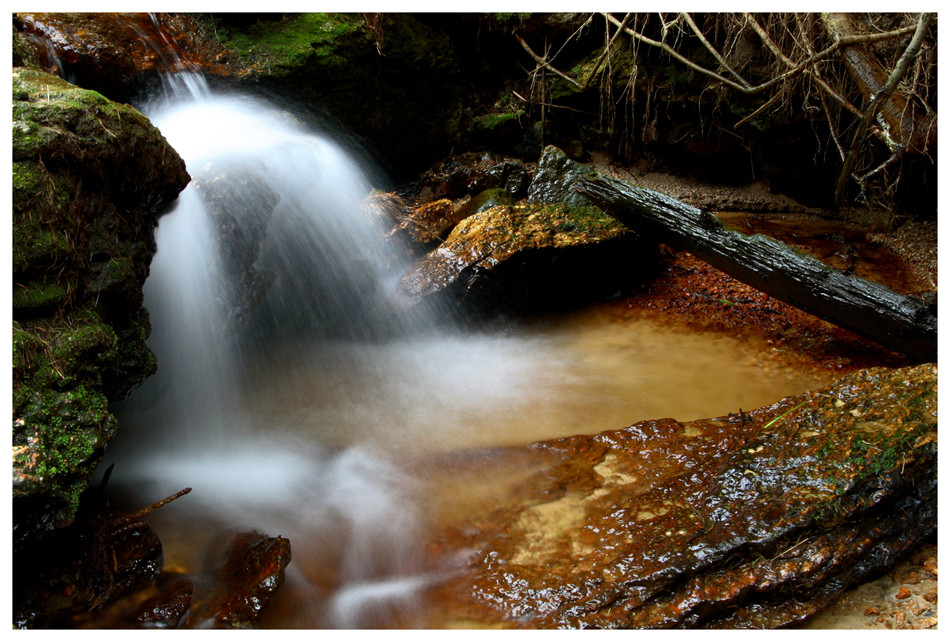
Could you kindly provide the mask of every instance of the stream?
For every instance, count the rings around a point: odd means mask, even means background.
[[[392,293],[407,265],[386,246],[379,223],[363,215],[360,204],[379,176],[340,147],[330,134],[310,131],[276,106],[243,96],[216,94],[192,77],[187,91],[142,107],[185,160],[194,179],[156,229],[157,250],[144,292],[153,327],[150,342],[160,369],[115,410],[122,427],[102,466],[116,465],[109,485],[131,505],[150,503],[188,486],[194,491],[147,518],[165,544],[165,569],[201,576],[230,532],[252,529],[289,538],[294,552],[285,583],[261,625],[276,628],[426,627],[425,588],[452,570],[427,558],[425,535],[445,522],[500,501],[526,469],[518,462],[481,469],[470,464],[482,450],[577,434],[590,434],[653,418],[697,419],[752,408],[813,388],[829,379],[782,370],[763,371],[744,339],[677,331],[653,321],[620,318],[606,304],[481,331],[442,322],[438,309],[404,312]],[[257,238],[233,233],[256,228]]]

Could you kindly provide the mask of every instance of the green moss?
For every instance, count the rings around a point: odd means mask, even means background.
[[[513,205],[514,201],[508,192],[502,188],[491,188],[483,191],[471,198],[463,207],[461,213],[461,218],[466,218],[470,216],[487,210],[500,205]]]
[[[40,281],[33,281],[23,285],[15,283],[13,297],[13,307],[15,312],[25,312],[30,313],[35,312],[56,306],[64,305],[67,299],[67,291],[63,286],[57,283],[47,283]]]
[[[238,55],[245,63],[260,66],[266,69],[297,66],[315,59],[324,64],[340,67],[344,65],[346,59],[339,53],[339,40],[362,32],[365,22],[359,14],[304,13],[290,16],[278,21],[258,21],[245,31],[230,29],[223,30],[221,42]]]
[[[622,224],[595,206],[584,206],[564,208],[564,217],[557,220],[555,230],[562,232],[580,233],[587,235],[600,235],[617,231],[623,229]]]
[[[68,241],[65,235],[60,232],[43,228],[33,221],[27,220],[13,226],[13,267],[14,273],[35,273],[50,267],[68,256]]]
[[[42,490],[63,507],[62,519],[67,522],[76,509],[79,496],[88,485],[88,479],[100,458],[106,443],[114,435],[115,419],[109,412],[106,397],[82,386],[68,391],[25,392],[22,388],[14,398],[14,495],[28,496]]]

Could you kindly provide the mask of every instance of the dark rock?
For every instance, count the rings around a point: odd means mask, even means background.
[[[69,625],[75,620],[147,585],[161,569],[163,556],[161,543],[153,530],[142,522],[112,522],[108,514],[96,512],[70,526],[36,538],[14,551],[14,624],[20,627],[55,627]]]
[[[569,158],[564,152],[556,147],[549,145],[544,149],[531,182],[528,188],[528,203],[563,203],[569,206],[576,207],[592,206],[591,201],[577,193],[573,192],[572,187],[577,180],[595,174],[594,170]]]
[[[278,20],[258,20],[244,24],[219,20],[218,37],[229,52],[228,61],[241,82],[275,91],[286,99],[324,111],[360,137],[372,142],[393,174],[405,181],[449,150],[457,138],[462,109],[461,74],[449,35],[410,14],[305,13],[280,15]]]
[[[130,389],[155,370],[155,358],[144,343],[149,333],[148,317],[142,305],[142,288],[155,248],[153,233],[160,213],[190,180],[181,159],[143,115],[129,106],[111,102],[96,92],[80,89],[55,76],[33,70],[15,69],[13,75],[13,456],[14,525],[16,538],[69,524],[90,477],[116,427],[108,405],[123,398]]]
[[[214,233],[217,238],[216,247],[220,248],[220,280],[223,290],[219,297],[227,323],[226,332],[233,332],[243,327],[255,306],[262,301],[274,280],[274,274],[259,270],[256,264],[266,237],[268,223],[280,198],[279,194],[269,185],[261,168],[247,162],[234,161],[223,164],[206,165],[194,178],[195,189],[205,206]]]
[[[484,173],[473,181],[471,188],[473,192],[480,192],[488,189],[497,188],[504,189],[512,199],[517,200],[526,197],[531,178],[524,163],[516,159],[505,159],[499,161],[484,171]]]
[[[140,605],[135,620],[135,625],[142,628],[177,628],[191,605],[195,588],[192,581],[184,579],[177,579],[162,587],[159,594],[147,600]]]
[[[651,264],[637,237],[595,208],[569,208],[562,205],[521,205],[497,206],[465,218],[452,231],[446,241],[423,258],[403,279],[400,288],[412,303],[439,294],[474,312],[486,307],[523,309],[564,307],[606,296],[642,278],[644,268]]]
[[[477,181],[483,180],[487,173],[498,164],[512,159],[487,152],[475,152],[451,156],[437,163],[423,174],[415,183],[418,190],[418,201],[425,202],[446,198],[455,200],[489,187],[499,187],[502,185],[485,185],[484,183],[476,185]]]
[[[248,628],[254,625],[265,607],[283,582],[285,569],[291,558],[290,542],[283,537],[268,537],[259,533],[250,532],[236,535],[225,550],[223,562],[210,588],[195,599],[193,606],[185,621],[185,626],[189,628]]]
[[[32,43],[33,52],[21,54],[21,58],[74,84],[97,91],[114,100],[128,102],[149,79],[155,79],[160,72],[193,71],[204,65],[206,69],[221,53],[220,46],[216,46],[205,26],[196,17],[185,14],[109,13],[20,13],[14,15],[14,25],[20,38]],[[219,65],[214,68],[220,73],[226,69]]]
[[[545,628],[775,627],[801,623],[847,588],[884,569],[936,532],[936,365],[899,369],[874,368],[846,376],[829,387],[782,400],[770,406],[723,417],[682,423],[669,419],[642,422],[621,430],[542,442],[528,448],[540,469],[511,503],[481,516],[471,516],[447,537],[472,552],[466,569],[439,589],[440,598],[449,602],[445,609],[468,625]]]

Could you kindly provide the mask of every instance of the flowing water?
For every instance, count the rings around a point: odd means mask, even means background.
[[[150,342],[160,369],[116,409],[122,429],[106,460],[117,464],[110,483],[144,505],[189,485],[194,491],[159,511],[154,522],[166,546],[166,567],[200,573],[228,531],[251,529],[290,538],[294,554],[277,608],[264,625],[295,627],[423,626],[421,592],[431,579],[423,539],[442,489],[417,464],[427,456],[618,428],[639,420],[671,416],[684,420],[752,408],[811,387],[815,381],[777,373],[763,374],[737,340],[675,332],[647,322],[621,322],[599,307],[487,332],[440,324],[438,310],[404,310],[393,292],[406,266],[384,239],[385,229],[360,204],[378,178],[326,134],[310,131],[275,105],[248,97],[214,93],[191,77],[189,91],[142,107],[186,161],[193,180],[156,229],[157,250],[144,292],[153,327]],[[492,480],[474,478],[466,502],[491,502]]]

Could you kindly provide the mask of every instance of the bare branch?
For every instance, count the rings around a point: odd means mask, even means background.
[[[690,15],[687,13],[683,13],[682,16],[689,25],[695,34],[720,65],[735,77],[737,81],[748,89],[751,89],[751,85],[739,74],[733,69],[705,37]]]
[[[627,12],[617,32],[605,47],[603,52],[588,75],[581,88],[581,91],[585,91],[588,87],[603,62],[607,57],[617,39],[624,31],[624,29],[631,18],[632,18],[633,14]]]
[[[551,65],[543,58],[538,56],[523,39],[520,35],[515,34],[515,37],[526,51],[540,66],[549,70],[556,75],[560,77],[579,89],[582,88],[581,84],[569,76],[558,70]]]
[[[727,85],[745,93],[750,93],[744,86],[733,81],[717,73],[707,69],[693,62],[684,56],[680,54],[668,44],[651,39],[628,27],[624,27],[623,30],[636,39],[647,44],[661,49],[666,52],[674,58],[691,68],[705,75],[712,77],[721,82]],[[610,14],[604,13],[603,15],[608,21],[621,28],[622,23]]]

